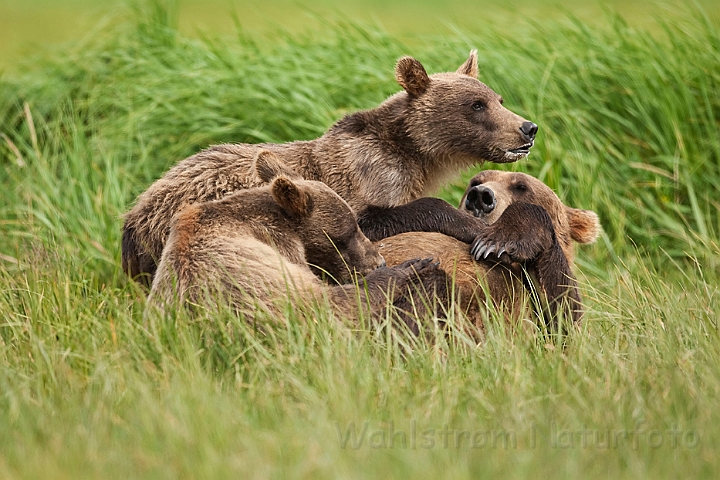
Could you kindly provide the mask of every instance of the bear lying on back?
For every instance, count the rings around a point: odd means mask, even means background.
[[[510,317],[517,317],[529,294],[523,280],[523,266],[533,279],[549,303],[545,321],[552,327],[559,314],[564,314],[568,320],[578,322],[582,312],[580,297],[572,269],[574,254],[573,242],[588,243],[594,242],[600,231],[597,215],[593,211],[577,209],[564,205],[554,192],[538,179],[526,174],[486,170],[473,177],[461,201],[459,210],[487,222],[490,231],[501,230],[501,237],[508,239],[505,243],[486,242],[481,238],[474,244],[470,254],[465,243],[439,233],[419,232],[405,233],[376,242],[388,265],[397,265],[409,257],[434,257],[448,276],[453,275],[455,289],[454,296],[462,309],[477,327],[481,328],[487,295],[497,307],[502,305]],[[425,278],[425,287],[429,290],[435,289],[447,308],[451,294],[446,290],[451,284],[446,277],[431,274]],[[395,304],[405,310],[412,310],[410,299],[401,299]],[[408,316],[407,320],[413,330],[418,330],[413,318]],[[508,251],[523,264],[510,261]]]
[[[326,295],[332,306],[345,317],[354,318],[359,311],[357,290],[355,284],[327,286],[311,270],[310,265],[325,272],[341,284],[354,280],[354,272],[364,275],[372,314],[380,315],[388,301],[387,295],[391,289],[402,289],[419,274],[424,274],[436,267],[428,260],[407,262],[396,268],[387,268],[376,248],[362,233],[349,206],[335,193],[320,182],[303,180],[286,168],[269,152],[261,151],[256,160],[255,169],[260,177],[271,185],[245,190],[220,200],[193,204],[184,208],[172,220],[170,234],[151,289],[149,304],[161,307],[178,299],[199,305],[229,304],[237,312],[252,316],[255,304],[263,304],[266,311],[280,314],[278,301],[289,297],[295,303],[321,301]]]
[[[229,144],[214,146],[178,163],[140,195],[134,208],[126,214],[123,230],[122,259],[123,269],[133,278],[139,277],[146,282],[151,281],[170,230],[170,221],[181,208],[194,203],[221,199],[237,191],[261,185],[265,182],[253,172],[252,161],[259,149],[269,149],[305,179],[323,182],[342,197],[358,215],[362,231],[373,240],[379,239],[387,229],[381,218],[393,212],[387,208],[406,204],[432,192],[449,176],[468,166],[482,161],[511,162],[527,156],[538,127],[503,107],[501,97],[477,79],[477,55],[474,50],[456,72],[428,75],[420,62],[410,57],[403,57],[398,61],[395,72],[397,80],[404,90],[392,96],[376,108],[347,115],[330,128],[326,134],[314,141],[299,141],[283,144]],[[422,206],[432,214],[404,221],[400,230],[439,231],[469,243],[483,230],[480,223],[467,221],[446,203],[436,199],[422,199]],[[363,211],[370,207],[380,208],[367,213]]]

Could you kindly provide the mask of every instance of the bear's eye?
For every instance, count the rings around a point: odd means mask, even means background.
[[[527,190],[528,189],[526,184],[522,183],[516,183],[518,184],[514,184],[512,188],[516,191],[519,192],[526,192]]]
[[[471,188],[481,184],[482,182],[478,180],[473,179],[472,181],[471,179],[470,186]]]
[[[475,101],[471,106],[473,110],[477,111],[481,111],[485,110],[486,106],[484,102],[480,101]]]

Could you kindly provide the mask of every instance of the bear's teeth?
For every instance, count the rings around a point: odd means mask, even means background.
[[[507,151],[504,158],[512,160],[516,160],[525,157],[529,155],[529,151],[527,152],[523,152],[519,153],[517,152]]]

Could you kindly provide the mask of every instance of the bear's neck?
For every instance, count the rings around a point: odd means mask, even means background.
[[[356,195],[348,189],[356,188],[367,179],[370,189],[383,186],[359,203],[389,206],[403,204],[429,194],[450,175],[457,173],[458,166],[441,152],[424,149],[414,138],[406,120],[411,110],[407,94],[401,93],[390,98],[376,108],[347,115],[336,123],[320,141],[324,143],[322,150],[338,151],[337,162],[329,163],[344,174],[337,179],[354,181],[355,185],[335,185],[323,180],[350,203],[353,208],[358,208]],[[334,172],[326,171],[324,177],[332,177]]]
[[[413,139],[406,120],[410,110],[407,95],[397,94],[388,99],[376,108],[348,114],[333,125],[326,135],[331,138],[341,138],[346,141],[348,137],[361,139],[370,142],[369,146],[388,157],[397,159],[408,165],[412,165],[432,163],[433,152],[423,152],[418,142]]]

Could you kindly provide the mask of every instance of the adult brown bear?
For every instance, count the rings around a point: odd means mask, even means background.
[[[396,265],[412,257],[432,257],[440,262],[441,271],[432,273],[423,278],[427,292],[435,291],[448,309],[452,297],[477,328],[481,328],[487,300],[506,311],[507,316],[517,318],[529,299],[528,281],[532,280],[547,301],[546,322],[551,328],[562,313],[569,321],[578,322],[582,313],[582,306],[573,271],[574,249],[573,241],[583,244],[594,242],[600,231],[597,215],[592,211],[573,208],[565,205],[550,188],[536,178],[526,174],[487,170],[473,177],[460,203],[459,211],[487,223],[489,236],[504,238],[504,242],[489,241],[483,235],[478,238],[469,252],[466,244],[444,234],[427,232],[409,232],[383,239],[376,244],[389,265]],[[394,303],[403,310],[423,309],[420,298],[402,298]],[[418,332],[418,326],[411,314],[405,318],[413,331]]]
[[[268,149],[305,179],[323,182],[342,197],[357,214],[362,231],[373,240],[402,231],[439,231],[469,243],[483,230],[483,225],[459,216],[454,208],[439,199],[419,198],[431,193],[449,176],[470,165],[484,161],[511,162],[527,156],[535,138],[537,126],[503,107],[501,97],[477,79],[477,53],[472,51],[468,59],[454,72],[428,75],[421,63],[410,57],[400,58],[396,66],[395,77],[404,90],[389,98],[376,108],[347,115],[316,140],[276,144],[227,144],[211,147],[178,163],[137,198],[136,204],[125,216],[122,244],[122,267],[131,277],[150,282],[170,231],[170,221],[181,208],[194,203],[220,199],[241,190],[261,185],[265,182],[253,172],[252,160],[260,149]],[[405,219],[395,226],[391,225],[403,214],[395,214],[391,208],[417,200],[421,203],[416,208],[430,213]]]
[[[353,213],[345,201],[322,182],[304,180],[286,168],[269,151],[261,151],[256,158],[253,170],[269,185],[241,191],[220,200],[196,203],[183,208],[171,221],[170,233],[153,282],[148,305],[162,309],[178,300],[204,306],[229,305],[239,314],[252,318],[258,306],[275,317],[282,315],[283,301],[289,300],[296,305],[327,300],[343,318],[356,318],[360,312],[358,290],[353,281],[356,273],[366,276],[362,282],[372,316],[382,316],[390,294],[404,290],[418,278],[429,274],[437,267],[430,259],[405,261],[394,268],[388,268],[376,248],[360,231]],[[342,285],[328,286],[311,271],[310,265],[326,272]]]

